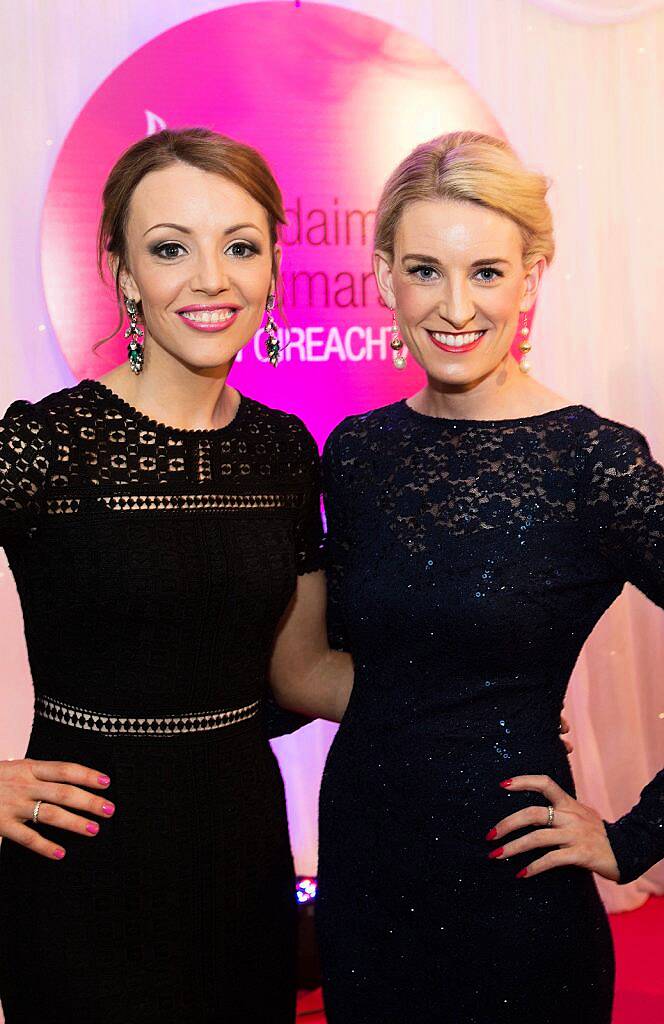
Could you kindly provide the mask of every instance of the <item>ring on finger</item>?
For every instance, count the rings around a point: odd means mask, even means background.
[[[42,800],[37,800],[34,805],[32,813],[32,820],[33,824],[37,824],[39,817],[40,808],[42,803]]]
[[[548,815],[546,825],[545,827],[549,828],[553,827],[554,823],[554,817],[555,811],[553,805],[547,805],[547,813]]]

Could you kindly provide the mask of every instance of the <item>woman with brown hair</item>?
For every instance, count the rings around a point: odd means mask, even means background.
[[[394,350],[398,367],[409,353],[425,373],[424,387],[409,398],[342,422],[329,439],[324,454],[331,631],[336,645],[353,653],[357,673],[352,696],[328,759],[321,793],[318,919],[329,1024],[610,1024],[614,959],[609,928],[591,873],[627,883],[664,856],[664,772],[659,773],[630,813],[611,825],[576,800],[568,759],[558,737],[559,715],[570,674],[586,637],[628,580],[664,606],[664,474],[639,433],[566,401],[528,375],[529,315],[554,248],[546,179],[525,169],[504,141],[460,131],[414,149],[388,180],[377,209],[375,269],[382,296],[395,315]],[[520,366],[510,352],[516,335],[525,354]]]
[[[320,697],[308,710],[338,720],[352,681],[350,657],[329,653],[324,632],[324,580],[317,567],[320,536],[318,451],[302,422],[242,396],[226,383],[235,357],[259,328],[267,306],[267,353],[276,360],[278,344],[271,313],[279,274],[278,226],[285,221],[281,195],[268,167],[257,151],[209,131],[195,129],[154,135],[130,148],[112,169],[104,193],[99,239],[100,266],[107,257],[128,316],[129,360],[99,381],[87,380],[36,403],[15,402],[0,423],[0,535],[19,589],[35,690],[35,718],[26,760],[0,763],[0,995],[8,1024],[63,1024],[77,1018],[97,1024],[232,1020],[263,1024],[286,1024],[294,1019],[294,888],[282,780],[269,745],[262,707],[275,629],[289,606],[275,649],[275,676],[283,680],[296,671]],[[313,626],[303,629],[302,607],[318,609]]]

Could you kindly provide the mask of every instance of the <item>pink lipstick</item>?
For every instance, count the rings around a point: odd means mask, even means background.
[[[181,320],[194,330],[212,333],[224,331],[234,323],[240,311],[236,306],[221,304],[193,304],[176,311]]]
[[[487,329],[473,332],[434,332],[427,329],[427,332],[431,340],[436,347],[445,352],[457,355],[466,354],[473,351],[478,347],[486,333]]]

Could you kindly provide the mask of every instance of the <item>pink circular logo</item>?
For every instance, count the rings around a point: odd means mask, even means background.
[[[251,339],[233,371],[233,383],[250,396],[301,415],[320,440],[342,416],[393,401],[415,387],[417,367],[399,373],[393,369],[389,343],[390,314],[380,303],[370,267],[375,205],[385,177],[413,146],[436,135],[461,128],[502,134],[493,116],[464,80],[424,44],[379,20],[328,5],[271,3],[232,6],[184,22],[143,46],[108,77],[81,111],[62,148],[49,185],[43,218],[42,261],[45,290],[51,320],[68,363],[76,375],[98,377],[127,356],[122,334],[95,351],[94,343],[114,330],[117,317],[112,289],[97,278],[95,242],[103,183],[113,163],[131,143],[164,127],[207,126],[257,147],[267,158],[284,193],[289,219],[283,238],[287,325],[280,332],[285,355],[276,371],[267,363],[262,336]]]

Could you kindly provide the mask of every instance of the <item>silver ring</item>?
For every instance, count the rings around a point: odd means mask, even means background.
[[[39,817],[40,808],[42,803],[42,800],[37,800],[35,803],[32,814],[32,820],[33,824],[37,824]]]
[[[549,828],[553,827],[554,821],[554,808],[552,805],[548,805],[547,809],[548,815],[547,821],[546,823],[546,827]]]

